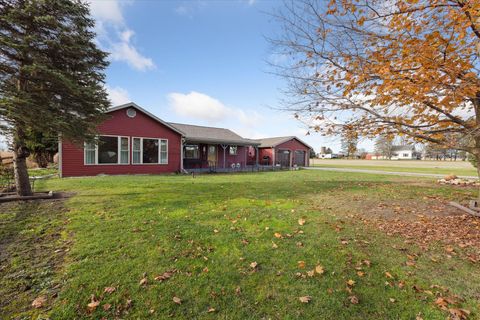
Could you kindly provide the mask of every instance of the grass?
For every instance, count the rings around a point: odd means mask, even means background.
[[[438,289],[431,288],[432,295],[414,289],[444,286],[464,300],[459,306],[470,310],[475,318],[479,313],[480,272],[478,267],[455,256],[436,264],[429,257],[445,254],[441,245],[435,244],[425,251],[413,245],[406,246],[403,239],[388,236],[362,223],[349,219],[348,214],[336,210],[334,196],[349,197],[411,199],[426,195],[448,198],[470,197],[475,190],[432,186],[409,182],[404,178],[330,172],[314,172],[306,171],[227,175],[201,175],[194,179],[188,176],[128,176],[40,180],[37,188],[77,193],[64,203],[36,202],[12,205],[1,217],[0,232],[2,249],[8,253],[1,261],[0,297],[11,297],[0,309],[0,318],[48,316],[54,319],[105,318],[254,319],[413,319],[417,316],[427,319],[445,319],[448,314],[434,305]],[[50,259],[54,269],[44,276],[38,275],[29,263]],[[43,294],[48,297],[47,307],[40,309],[28,308],[32,299]],[[416,268],[405,266],[406,253],[419,255]],[[304,276],[318,265],[322,265],[326,273],[312,277]],[[173,277],[164,281],[155,281],[154,277],[173,270]],[[92,296],[101,303],[94,311],[87,308]],[[299,301],[300,296],[311,296],[310,303],[304,304]],[[115,287],[114,293],[104,293],[104,287]],[[360,299],[358,304],[351,304],[352,295]],[[32,248],[39,245],[44,250],[41,254]],[[305,225],[299,226],[298,218],[306,219]],[[305,261],[306,268],[300,268],[298,261]],[[173,297],[181,298],[181,304],[175,304]],[[348,280],[355,280],[353,287],[346,284]],[[144,276],[147,280],[146,285],[139,285]],[[256,262],[259,267],[251,268],[251,262]],[[65,214],[60,204],[70,210]],[[19,288],[25,291],[16,297]],[[388,271],[393,278],[386,277]]]
[[[312,166],[316,167],[333,168],[345,168],[358,169],[373,170],[395,172],[403,172],[422,173],[448,175],[452,174],[468,176],[477,176],[477,172],[476,169],[468,165],[459,165],[454,163],[449,166],[449,161],[440,161],[436,162],[430,161],[389,161],[365,160],[315,160]],[[424,165],[425,162],[429,163],[429,166]]]

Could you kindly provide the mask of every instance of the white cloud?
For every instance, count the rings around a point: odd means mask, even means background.
[[[179,93],[171,93],[167,96],[170,106],[176,114],[185,117],[193,118],[201,120],[205,120],[211,123],[216,123],[223,121],[234,119],[243,125],[249,127],[254,126],[261,122],[261,116],[258,112],[249,110],[247,111],[237,108],[227,106],[217,99],[205,94],[194,91],[187,94]]]
[[[92,15],[96,21],[96,25],[95,30],[97,34],[97,40],[102,48],[111,53],[110,58],[114,61],[120,61],[125,62],[133,68],[140,71],[144,71],[155,68],[155,64],[151,58],[146,57],[140,53],[132,42],[133,37],[135,33],[127,25],[123,16],[122,11],[124,6],[133,3],[130,1],[108,0],[90,0],[89,3]]]
[[[124,89],[120,87],[109,87],[107,84],[106,88],[109,98],[113,106],[124,104],[130,102],[131,102],[128,92]]]

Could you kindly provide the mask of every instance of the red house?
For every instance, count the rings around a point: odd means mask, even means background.
[[[109,117],[98,128],[99,134],[95,143],[85,143],[82,147],[61,139],[59,143],[59,169],[61,177],[90,176],[102,174],[153,174],[192,171],[217,171],[242,170],[250,166],[266,165],[267,166],[278,165],[285,167],[308,165],[309,146],[294,137],[275,138],[259,140],[246,139],[227,129],[165,122],[134,103],[129,103],[107,110]],[[265,155],[269,156],[271,161],[267,162],[261,160]]]

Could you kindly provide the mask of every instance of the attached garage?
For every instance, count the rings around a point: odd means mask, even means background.
[[[260,145],[258,148],[262,165],[286,167],[301,166],[309,166],[309,158],[311,147],[307,144],[294,136],[289,136],[287,137],[279,137],[259,139]]]

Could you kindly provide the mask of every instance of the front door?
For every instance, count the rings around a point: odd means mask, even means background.
[[[213,145],[209,145],[208,148],[208,159],[209,165],[211,165],[216,166],[217,160],[217,146]]]

